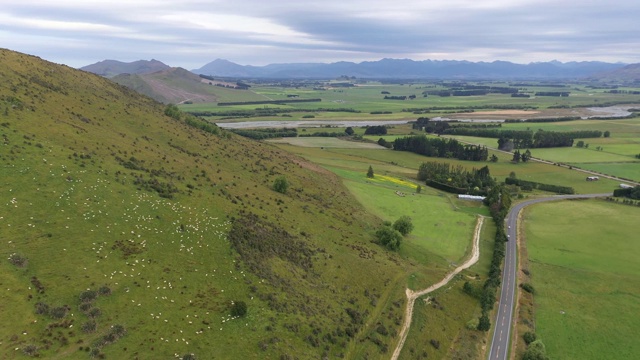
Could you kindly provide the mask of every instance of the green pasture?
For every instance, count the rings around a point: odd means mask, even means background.
[[[470,170],[488,165],[492,176],[500,180],[509,176],[514,171],[517,177],[526,180],[558,185],[573,187],[577,193],[604,193],[611,192],[620,185],[618,181],[603,178],[595,182],[587,182],[585,173],[558,166],[531,161],[517,164],[511,162],[511,155],[500,152],[489,151],[492,155],[494,152],[499,159],[497,163],[487,162],[479,162],[427,157],[409,152],[401,152],[390,150],[371,151],[366,149],[348,148],[332,148],[306,147],[286,145],[277,145],[284,149],[302,156],[319,165],[352,169],[358,166],[365,173],[370,163],[376,172],[401,176],[406,178],[415,179],[419,166],[424,162],[445,162],[454,165],[459,165]],[[383,136],[392,141],[396,136]],[[536,151],[531,152],[536,156]]]
[[[561,359],[629,359],[640,357],[640,343],[630,335],[640,332],[640,265],[638,258],[640,247],[635,226],[640,215],[640,208],[597,200],[556,202],[534,205],[525,211],[525,230],[532,281],[536,291],[534,298],[536,309],[536,332],[545,344],[550,357]]]
[[[590,130],[610,131],[612,139],[619,138],[636,138],[640,137],[640,118],[634,118],[630,119],[589,120],[580,120],[556,122],[537,123],[529,122],[507,123],[502,123],[502,129],[509,130],[526,130],[537,131],[540,129],[547,131],[556,131],[560,132],[565,131]],[[580,139],[589,142],[593,139]]]
[[[538,127],[532,125],[539,125],[546,131],[598,130],[611,132],[611,136],[607,138],[576,139],[572,148],[563,147],[557,148],[531,149],[533,157],[549,161],[566,164],[584,169],[633,180],[640,181],[640,161],[635,156],[640,153],[640,117],[635,119],[613,120],[583,120],[566,122],[531,124],[504,124],[502,129],[529,129],[535,131]],[[497,147],[497,140],[492,138],[485,138],[465,136],[451,136],[454,138],[467,142],[494,148]],[[579,148],[574,145],[579,141],[583,141],[590,146]],[[387,141],[392,141],[395,137],[386,137]]]
[[[593,145],[589,149],[575,147],[559,148],[543,148],[531,149],[532,156],[538,158],[555,162],[568,163],[597,163],[633,161],[635,159],[630,156],[625,156],[605,151],[597,151]]]
[[[471,251],[471,241],[476,220],[476,216],[456,208],[455,203],[458,199],[451,199],[454,196],[430,189],[424,189],[420,194],[416,194],[415,188],[389,181],[374,182],[366,178],[366,172],[358,172],[329,167],[328,169],[335,173],[345,180],[345,184],[360,203],[370,212],[385,220],[393,222],[401,216],[406,215],[411,217],[414,225],[414,230],[406,240],[415,244],[443,258],[446,262],[453,263],[460,262],[466,253]]]

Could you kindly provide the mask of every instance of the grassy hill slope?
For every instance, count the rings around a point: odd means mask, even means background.
[[[366,357],[379,356],[394,343],[395,329],[401,323],[405,274],[420,270],[414,265],[370,242],[379,219],[366,214],[335,176],[271,145],[247,140],[211,126],[208,133],[188,124],[183,116],[166,117],[164,106],[106,79],[15,52],[0,49],[0,207],[0,252],[4,259],[0,264],[0,357],[10,359],[35,354],[48,358],[87,359],[91,357],[155,359],[194,353],[200,358],[292,358],[349,357],[353,346]],[[285,195],[271,189],[275,179],[284,175],[290,185]]]

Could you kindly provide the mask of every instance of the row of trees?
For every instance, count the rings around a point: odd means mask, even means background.
[[[613,193],[614,197],[626,197],[628,198],[640,200],[640,186],[636,186],[632,188],[629,188],[615,189]]]
[[[408,151],[422,155],[432,157],[453,158],[461,160],[484,161],[488,160],[488,150],[485,146],[465,145],[454,139],[432,138],[428,138],[424,135],[410,136],[398,138],[394,141],[394,150],[401,151]]]
[[[541,129],[536,132],[529,130],[508,130],[495,128],[450,127],[450,126],[442,130],[442,134],[471,136],[489,138],[498,138],[498,145],[500,149],[504,149],[505,145],[511,142],[516,149],[529,148],[568,147],[572,146],[574,139],[587,138],[598,138],[603,136],[603,132],[598,130],[587,130],[563,132],[545,131]]]
[[[509,185],[515,185],[519,186],[524,190],[530,190],[537,189],[545,191],[554,192],[560,194],[575,194],[575,189],[571,187],[561,186],[557,185],[540,183],[536,182],[519,179],[514,177],[510,177],[505,179],[505,183]]]
[[[298,135],[296,128],[284,128],[280,129],[268,128],[263,129],[231,129],[229,130],[241,136],[257,140],[272,138],[291,137],[297,137]]]
[[[501,267],[506,251],[505,243],[508,239],[504,226],[504,221],[511,206],[511,198],[508,190],[503,185],[497,185],[492,187],[486,196],[484,203],[488,206],[496,227],[496,233],[493,253],[488,276],[481,290],[473,291],[479,298],[482,312],[478,322],[477,330],[488,331],[491,326],[489,315],[493,307],[496,300],[496,292],[501,282]],[[468,291],[470,285],[467,285],[465,291]]]

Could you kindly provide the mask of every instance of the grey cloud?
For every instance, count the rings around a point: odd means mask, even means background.
[[[508,60],[521,63],[552,60],[595,60],[639,62],[640,24],[635,18],[640,11],[640,5],[635,1],[602,1],[586,0],[579,4],[555,1],[511,1],[501,6],[499,1],[472,1],[437,2],[406,1],[394,3],[387,1],[326,1],[322,2],[292,1],[184,1],[139,4],[119,1],[110,7],[110,2],[89,5],[67,1],[56,3],[26,0],[0,10],[15,19],[37,19],[109,25],[125,31],[84,31],[69,29],[42,29],[30,23],[0,25],[0,31],[11,36],[4,46],[75,66],[80,66],[107,58],[117,58],[124,61],[154,57],[174,66],[197,67],[216,58],[224,58],[244,64],[262,64],[279,62],[336,61],[360,61],[384,58],[409,57],[419,61],[430,54],[458,59],[472,56],[474,60]],[[306,34],[305,41],[290,35],[277,36],[272,33],[260,37],[258,28],[255,33],[224,28],[204,28],[163,20],[161,16],[187,10],[206,15],[239,15],[256,19],[267,19],[273,24],[285,27],[298,34]],[[54,42],[60,42],[60,49],[53,46]]]

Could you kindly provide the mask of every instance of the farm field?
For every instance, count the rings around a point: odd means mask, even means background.
[[[313,158],[311,154],[321,152],[334,160],[318,161],[322,166],[338,175],[353,195],[368,211],[384,220],[393,221],[404,214],[413,218],[414,230],[403,242],[399,252],[401,256],[421,264],[422,271],[407,272],[404,276],[404,280],[409,288],[416,290],[424,288],[438,281],[470,253],[473,230],[478,214],[488,216],[488,211],[481,203],[459,200],[453,195],[423,186],[420,194],[416,193],[417,184],[401,174],[406,170],[399,166],[377,162],[366,157],[350,156],[347,161],[334,159],[333,156],[341,157],[340,149],[324,150],[282,144],[278,146],[291,151],[298,151]],[[481,237],[481,249],[479,262],[454,280],[449,287],[436,292],[437,302],[428,304],[419,299],[412,327],[400,359],[412,359],[416,354],[440,357],[449,357],[453,354],[472,354],[477,357],[481,352],[476,330],[468,330],[465,325],[479,316],[480,312],[478,301],[462,292],[463,276],[472,276],[479,285],[487,275],[496,228],[489,221],[485,221]],[[443,346],[439,349],[424,349],[424,337],[436,339]],[[365,177],[370,161],[376,172],[373,180]],[[402,154],[381,150],[389,156],[395,155],[395,160],[402,161]],[[361,351],[355,350],[351,353],[358,357],[362,355]],[[453,342],[462,346],[464,351],[452,346]],[[387,355],[374,358],[388,359]],[[442,328],[447,332],[433,331]],[[411,170],[411,176],[415,176],[415,171]]]
[[[603,200],[567,201],[534,205],[525,211],[524,224],[532,283],[535,289],[535,326],[537,335],[546,345],[547,353],[551,358],[608,359],[630,359],[640,357],[640,343],[628,335],[640,332],[640,304],[637,300],[640,295],[640,266],[636,258],[640,251],[640,243],[637,236],[637,220],[640,216],[640,208],[607,202]]]
[[[552,165],[536,162],[532,162],[515,164],[510,162],[511,156],[500,152],[494,152],[499,159],[498,163],[465,161],[451,159],[431,158],[408,152],[400,152],[386,149],[372,152],[364,149],[342,148],[332,148],[306,147],[286,145],[278,145],[284,149],[302,156],[319,165],[347,168],[354,168],[359,167],[364,174],[369,165],[373,166],[374,170],[383,174],[391,174],[415,180],[418,168],[422,162],[439,162],[462,166],[467,169],[478,168],[488,165],[493,176],[499,179],[508,177],[511,172],[515,172],[518,178],[531,181],[574,187],[577,193],[604,193],[611,192],[619,186],[619,182],[603,178],[596,182],[585,182],[586,175],[584,173]],[[384,136],[390,141],[397,136]],[[299,140],[306,141],[306,137]]]
[[[476,214],[489,214],[480,204],[459,200],[452,195],[422,185],[421,194],[415,194],[418,183],[414,180],[418,165],[413,169],[373,160],[376,156],[372,154],[367,157],[361,154],[343,157],[342,151],[350,152],[363,149],[324,149],[286,145],[278,145],[283,148],[303,156],[308,155],[313,162],[322,166],[339,176],[350,191],[368,211],[384,220],[393,221],[404,214],[412,217],[415,228],[407,242],[419,246],[441,258],[444,263],[454,263],[463,258],[470,245]],[[402,158],[402,153],[394,152],[385,149],[378,152],[395,156],[398,161]],[[369,164],[373,167],[375,174],[374,179],[367,179],[366,174]],[[327,157],[321,158],[314,157],[313,154]],[[404,196],[397,195],[396,191],[401,192]],[[364,150],[364,153],[369,154],[371,150]],[[306,137],[299,140],[308,140]]]
[[[444,262],[454,264],[460,261],[471,248],[471,241],[476,219],[474,214],[458,210],[453,202],[459,202],[453,195],[445,194],[423,186],[420,194],[416,194],[416,184],[405,182],[390,176],[378,175],[371,179],[367,179],[364,173],[328,167],[327,168],[345,180],[345,185],[365,208],[382,219],[392,221],[404,215],[410,216],[413,221],[414,229],[407,241],[432,253],[442,258]]]
[[[531,149],[532,156],[538,158],[554,162],[558,162],[585,169],[636,181],[640,181],[640,159],[634,157],[640,153],[640,118],[618,120],[583,120],[553,123],[515,123],[503,124],[501,129],[508,130],[523,130],[530,129],[535,131],[540,128],[546,131],[562,131],[591,130],[610,131],[611,136],[607,138],[598,138],[578,139],[574,140],[574,146],[570,148],[553,148]],[[484,138],[468,136],[450,136],[459,140],[494,148],[497,148],[497,140],[492,138]],[[590,147],[578,148],[576,145],[578,141],[582,141]],[[393,138],[387,138],[389,142]]]
[[[529,116],[547,117],[574,116],[578,113],[596,115],[596,112],[585,110],[587,106],[611,103],[640,103],[640,95],[612,94],[578,85],[571,89],[564,89],[573,93],[568,97],[553,97],[543,96],[528,98],[515,98],[507,94],[490,94],[482,96],[449,96],[443,97],[436,95],[423,96],[423,91],[439,91],[449,89],[452,85],[444,86],[439,82],[428,83],[382,84],[374,81],[356,82],[351,86],[336,86],[335,81],[298,84],[294,87],[276,86],[272,84],[253,84],[251,90],[227,90],[219,93],[216,88],[216,95],[224,102],[255,100],[286,100],[292,97],[303,99],[321,99],[321,102],[251,105],[217,106],[217,103],[203,104],[184,104],[179,107],[185,111],[212,112],[216,114],[207,118],[211,121],[220,122],[259,120],[303,120],[310,117],[317,120],[412,120],[419,116],[433,117],[454,115],[461,110],[476,109],[478,115],[469,114],[473,117],[488,117],[481,110],[519,109],[512,115],[501,115],[497,118],[518,117],[522,109],[536,110]],[[253,115],[249,118],[232,114],[235,110],[254,112],[266,109],[274,110],[272,114]],[[541,84],[520,91],[532,93],[538,91],[558,91],[558,88],[548,87]],[[384,99],[385,94],[392,96],[415,96],[415,98],[401,101],[397,100]],[[493,83],[483,82],[482,85],[508,87],[509,83]],[[453,117],[463,118],[470,115],[463,113]],[[577,110],[570,108],[577,105],[584,106]]]

